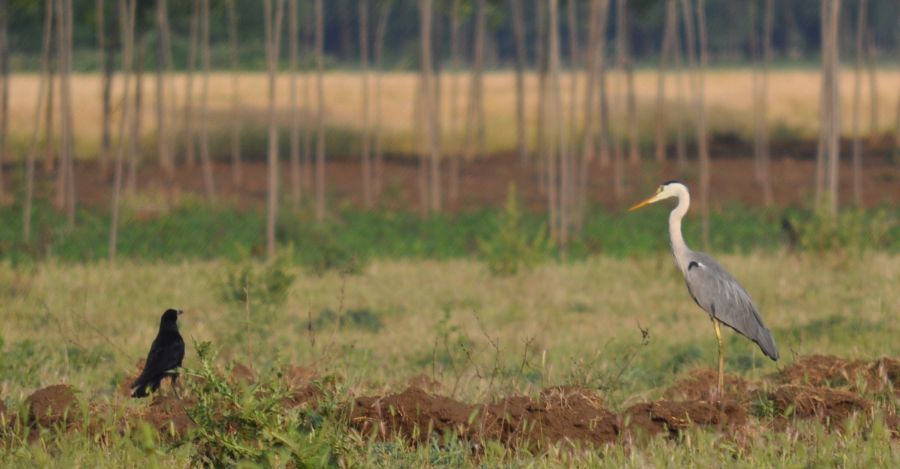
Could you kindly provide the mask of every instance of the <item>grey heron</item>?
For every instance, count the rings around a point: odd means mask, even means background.
[[[764,354],[775,362],[780,358],[773,336],[764,324],[757,307],[747,292],[721,265],[708,255],[688,248],[682,235],[681,224],[690,204],[690,195],[687,187],[679,181],[669,181],[658,187],[655,195],[631,207],[628,211],[633,211],[653,203],[670,198],[677,198],[678,204],[669,214],[669,229],[670,243],[676,263],[684,277],[689,293],[698,306],[707,312],[714,325],[718,344],[719,366],[717,396],[721,399],[724,379],[724,362],[723,345],[720,324],[724,324],[756,343]]]

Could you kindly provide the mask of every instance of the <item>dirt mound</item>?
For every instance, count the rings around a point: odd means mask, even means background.
[[[433,436],[441,436],[452,433],[462,436],[466,436],[469,419],[473,414],[475,407],[441,396],[431,394],[419,388],[411,387],[400,393],[386,396],[362,397],[356,399],[350,417],[352,424],[364,434],[375,434],[378,438],[387,439],[399,434],[412,442],[422,443],[427,441]]]
[[[234,362],[230,371],[230,381],[233,383],[238,383],[251,384],[256,382],[258,378],[256,372],[250,367],[239,362]]]
[[[856,391],[883,391],[893,388],[897,393],[900,382],[900,360],[893,358],[885,357],[870,363],[865,361],[856,359],[850,360],[833,356],[821,355],[812,355],[800,359],[788,366],[777,375],[777,380],[782,383],[806,385],[817,387],[848,387]]]
[[[777,387],[768,396],[774,404],[775,409],[786,417],[805,418],[817,418],[824,422],[840,422],[852,414],[857,412],[870,410],[872,406],[870,402],[853,393],[845,391],[801,385],[788,384]]]
[[[747,422],[747,411],[745,406],[733,401],[717,402],[701,400],[675,401],[664,400],[653,402],[636,404],[624,412],[629,430],[637,430],[638,433],[643,432],[651,435],[668,431],[673,436],[692,425],[711,425],[723,428],[732,428],[740,426]]]
[[[139,359],[136,363],[134,368],[131,373],[127,374],[121,379],[117,388],[118,394],[124,397],[130,397],[132,393],[132,385],[142,372],[146,362],[146,359]]]
[[[712,400],[716,394],[718,382],[718,371],[706,368],[694,370],[689,376],[676,382],[665,391],[664,397],[669,400],[678,400],[693,401]],[[724,374],[724,391],[725,397],[742,401],[746,398],[750,384],[739,376]]]
[[[74,390],[71,386],[59,384],[47,387],[34,392],[25,400],[26,414],[26,422],[43,427],[50,427],[61,424],[65,425],[76,420],[79,406]]]
[[[541,446],[547,443],[568,443],[598,445],[614,442],[620,433],[621,426],[618,416],[606,409],[600,396],[592,390],[572,387],[555,387],[545,389],[538,399],[522,396],[509,397],[482,407],[473,432],[478,439],[495,439],[511,446]]]
[[[148,423],[162,435],[167,435],[173,438],[186,435],[189,429],[193,427],[193,422],[187,414],[187,409],[195,403],[169,396],[159,395],[155,395],[152,400],[150,406],[146,408],[139,418]]]

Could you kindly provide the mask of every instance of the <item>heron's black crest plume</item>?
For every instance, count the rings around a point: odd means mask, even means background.
[[[132,385],[133,390],[132,397],[145,397],[151,391],[158,389],[163,378],[167,376],[171,376],[173,385],[177,378],[177,368],[181,367],[185,351],[184,342],[178,330],[177,320],[182,311],[168,308],[161,317],[159,331],[150,348],[143,371]]]
[[[681,181],[677,180],[668,180],[661,185],[664,186],[675,183],[683,184]]]

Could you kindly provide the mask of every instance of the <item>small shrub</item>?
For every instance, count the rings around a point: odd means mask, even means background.
[[[219,286],[220,295],[224,302],[243,304],[250,302],[259,303],[270,306],[278,306],[284,303],[296,277],[290,270],[289,256],[283,255],[270,262],[260,266],[249,263],[243,265],[227,273],[224,279]]]
[[[254,384],[231,383],[214,365],[216,355],[209,342],[195,345],[201,362],[198,369],[185,369],[184,374],[193,378],[189,380],[190,390],[197,399],[196,405],[189,407],[188,413],[196,426],[193,435],[195,464],[211,467],[231,467],[240,463],[252,463],[270,467],[319,467],[336,465],[336,453],[344,446],[338,433],[323,427],[323,418],[311,410],[285,408],[283,403],[291,397],[290,389],[280,375],[263,376]]]
[[[478,245],[480,254],[492,274],[504,276],[514,275],[522,269],[529,269],[548,258],[550,254],[550,246],[543,226],[533,235],[529,235],[522,225],[522,210],[516,192],[515,186],[511,185],[508,190],[507,199],[503,212],[498,216],[496,229],[486,238],[479,238]]]
[[[891,240],[891,232],[897,223],[889,215],[885,210],[866,211],[857,209],[841,211],[836,217],[823,212],[818,212],[807,218],[796,215],[788,217],[790,225],[796,230],[799,247],[804,250],[819,252],[838,250],[845,250],[855,252],[861,252],[872,249],[887,248]]]

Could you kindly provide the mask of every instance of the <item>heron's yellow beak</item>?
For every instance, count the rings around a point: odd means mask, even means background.
[[[659,197],[659,193],[658,193],[653,196],[645,200],[634,205],[627,210],[632,211],[634,211],[653,203],[659,200],[658,195]]]

